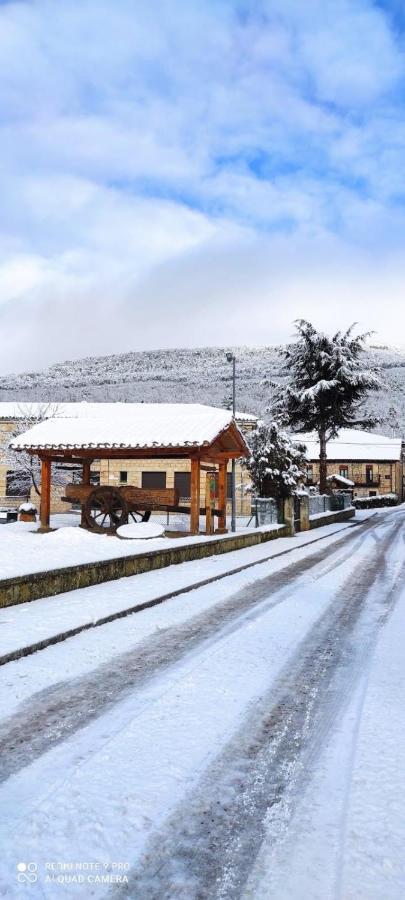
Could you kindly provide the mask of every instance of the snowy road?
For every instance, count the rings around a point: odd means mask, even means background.
[[[3,668],[0,685],[8,693],[10,714],[0,720],[1,772],[0,803],[0,896],[65,897],[160,898],[244,898],[397,900],[405,894],[402,759],[405,737],[402,697],[405,668],[401,640],[405,624],[405,512],[401,509],[385,513],[323,541],[201,589],[155,608],[82,635]],[[37,881],[23,886],[16,867],[19,861],[35,862]]]

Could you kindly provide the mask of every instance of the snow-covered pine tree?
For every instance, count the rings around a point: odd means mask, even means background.
[[[365,349],[365,343],[369,333],[353,335],[353,325],[345,332],[338,332],[331,337],[319,331],[305,319],[296,320],[297,340],[279,351],[284,360],[283,372],[287,378],[287,385],[281,392],[277,402],[277,411],[283,423],[294,430],[316,432],[320,442],[320,492],[325,493],[327,486],[327,441],[336,436],[341,428],[356,427],[371,428],[378,420],[360,416],[360,405],[370,389],[377,390],[382,386],[376,370],[363,368],[361,359]]]
[[[305,476],[306,470],[306,464],[305,447],[295,442],[282,430],[276,422],[269,424],[259,421],[257,426],[247,438],[251,454],[242,464],[248,471],[252,480],[252,488],[257,496],[273,497],[277,499],[290,496]]]

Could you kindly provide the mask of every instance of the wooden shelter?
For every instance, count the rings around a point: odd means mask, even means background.
[[[42,422],[12,441],[9,445],[15,450],[38,456],[41,462],[41,494],[40,517],[42,530],[48,529],[50,520],[51,474],[52,463],[81,465],[82,469],[82,485],[90,485],[90,467],[95,460],[163,459],[189,459],[191,474],[190,528],[192,534],[199,533],[200,499],[200,474],[202,468],[218,472],[217,510],[219,532],[226,529],[227,471],[229,460],[248,456],[249,452],[244,438],[235,423],[229,411],[201,405],[187,404],[131,404],[130,414],[125,404],[119,404],[106,421],[100,403],[100,417],[95,416],[93,404],[92,417],[86,418],[58,417]],[[210,520],[211,510],[204,509]]]

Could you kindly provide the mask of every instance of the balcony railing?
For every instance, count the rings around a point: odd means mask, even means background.
[[[377,475],[372,478],[353,479],[356,487],[379,487],[381,480],[381,476]]]

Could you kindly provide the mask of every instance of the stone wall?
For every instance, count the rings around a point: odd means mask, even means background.
[[[253,531],[248,534],[234,534],[216,539],[192,541],[188,544],[160,550],[155,550],[136,555],[89,563],[7,579],[0,581],[0,607],[8,607],[44,597],[52,596],[69,591],[158,569],[171,565],[221,554],[260,544],[286,535],[287,529],[282,526],[267,530]]]

